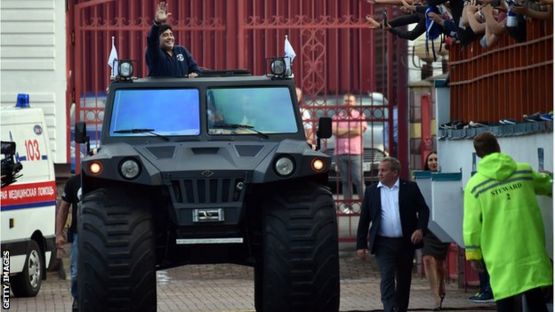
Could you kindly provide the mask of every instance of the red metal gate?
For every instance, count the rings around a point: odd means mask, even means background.
[[[294,1],[232,0],[189,0],[169,3],[176,42],[189,48],[199,64],[207,68],[249,68],[255,75],[264,73],[265,58],[283,54],[283,40],[286,33],[299,55],[294,66],[297,75],[313,94],[340,90],[359,91],[375,91],[373,33],[366,27],[364,16],[372,10],[371,6],[360,0],[342,1]],[[111,45],[111,37],[115,36],[118,53],[121,58],[134,60],[138,74],[143,76],[147,74],[144,59],[146,35],[152,21],[156,1],[119,0],[92,0],[88,1],[75,1],[70,4],[68,18],[68,36],[71,42],[68,66],[72,89],[77,93],[103,91],[109,82],[109,73],[106,64]]]
[[[293,67],[297,83],[304,91],[304,106],[312,111],[313,123],[320,116],[332,116],[340,107],[343,93],[355,93],[360,101],[360,110],[364,110],[372,133],[370,146],[374,147],[381,143],[374,141],[374,129],[385,128],[381,150],[394,151],[408,172],[406,129],[406,77],[402,56],[407,52],[403,41],[396,41],[382,33],[376,34],[366,26],[365,16],[374,10],[374,6],[360,0],[333,1],[317,0],[282,0],[278,1],[252,0],[181,0],[168,2],[176,42],[188,48],[201,66],[209,69],[246,68],[256,75],[265,74],[266,58],[283,55],[284,39],[286,34],[297,54]],[[99,139],[106,91],[109,84],[110,68],[106,65],[114,36],[119,58],[134,60],[137,76],[147,76],[147,70],[144,58],[146,47],[146,36],[152,22],[157,1],[121,0],[74,0],[68,4],[68,88],[71,100],[68,104],[68,116],[71,111],[71,104],[75,102],[75,120],[83,120],[87,122],[92,140]],[[393,141],[393,106],[397,106],[400,116],[398,149],[388,142]],[[374,103],[375,91],[385,93],[385,97],[394,101]],[[78,169],[79,152],[77,147],[76,165]],[[72,119],[68,131],[74,124]]]

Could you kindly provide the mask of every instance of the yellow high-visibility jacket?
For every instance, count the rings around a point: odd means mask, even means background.
[[[547,174],[535,172],[528,163],[517,163],[508,155],[501,153],[492,153],[479,161],[477,173],[468,182],[464,191],[464,209],[463,232],[467,260],[479,260],[483,258],[490,276],[490,281],[495,301],[522,293],[527,290],[543,286],[552,285],[552,263],[545,249],[544,228],[542,217],[536,198],[536,194],[552,196],[552,178]]]

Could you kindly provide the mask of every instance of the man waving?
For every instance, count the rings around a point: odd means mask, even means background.
[[[163,1],[158,4],[152,27],[147,38],[147,45],[146,60],[149,71],[149,76],[154,77],[186,77],[193,78],[197,76],[200,71],[199,67],[188,50],[181,46],[176,44],[171,25],[165,23],[171,14],[167,10],[167,4]]]

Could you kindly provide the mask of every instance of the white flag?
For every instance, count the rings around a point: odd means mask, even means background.
[[[111,68],[111,77],[113,77],[117,76],[118,72],[118,57],[117,52],[114,41],[116,37],[112,36],[112,46],[110,54],[108,60],[108,64]]]
[[[296,54],[288,39],[288,37],[286,34],[285,38],[284,53],[286,58],[290,58],[291,64],[296,56]]]

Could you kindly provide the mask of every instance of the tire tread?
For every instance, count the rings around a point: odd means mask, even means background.
[[[323,187],[313,183],[309,184],[290,188],[271,197],[265,205],[265,218],[263,252],[263,284],[262,307],[266,311],[339,311],[339,264],[337,238],[337,221],[331,193]]]
[[[143,200],[138,197],[133,198],[127,195],[123,190],[111,189],[99,189],[85,195],[81,205],[79,220],[79,272],[78,276],[80,311],[156,311],[156,283],[153,226],[151,213]]]

